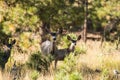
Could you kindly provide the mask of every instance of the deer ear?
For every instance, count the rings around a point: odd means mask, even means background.
[[[72,40],[70,36],[68,34],[67,38],[68,40]]]
[[[81,35],[79,35],[77,39],[78,40],[80,40],[81,39]]]
[[[16,43],[16,39],[14,39],[11,44],[15,44]]]
[[[60,27],[57,33],[59,34],[62,34],[63,30],[62,26],[61,29]]]

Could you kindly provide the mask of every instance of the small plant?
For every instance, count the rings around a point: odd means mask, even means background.
[[[75,55],[80,54],[85,54],[87,50],[86,47],[81,46],[81,47],[76,46],[75,51],[74,50]]]
[[[70,77],[69,80],[82,80],[82,77],[80,73],[81,72],[75,71],[71,73],[69,77]]]
[[[64,61],[64,65],[61,66],[60,70],[58,70],[55,76],[55,80],[82,80],[82,78],[81,74],[77,69],[77,60],[74,55],[74,53],[71,53],[70,55],[66,57]]]
[[[101,76],[101,80],[109,80],[109,73],[108,69],[104,69],[102,72]]]
[[[61,42],[62,49],[63,48],[67,48],[70,43],[66,36],[63,36],[60,42]]]
[[[30,76],[32,80],[37,80],[37,79],[39,75],[39,71],[38,73],[35,69],[34,72],[33,70]]]

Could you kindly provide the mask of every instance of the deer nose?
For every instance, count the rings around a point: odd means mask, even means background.
[[[57,38],[53,38],[54,42],[56,39]]]
[[[70,45],[74,47],[76,44],[77,43],[73,43]]]
[[[53,40],[56,40],[56,36],[53,36]]]

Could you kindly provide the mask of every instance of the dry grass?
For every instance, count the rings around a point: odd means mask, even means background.
[[[117,49],[116,51],[114,44],[108,43],[104,43],[106,44],[102,46],[104,47],[99,46],[102,44],[98,41],[93,42],[95,41],[88,41],[87,44],[87,54],[80,55],[79,61],[80,63],[78,64],[84,64],[86,67],[83,68],[89,69],[89,73],[90,71],[89,75],[92,75],[91,79],[89,79],[90,77],[91,76],[87,77],[86,78],[87,73],[85,71],[85,75],[86,74],[84,78],[86,79],[84,80],[100,80],[101,78],[102,73],[96,74],[95,70],[98,69],[102,71],[102,70],[107,69],[109,70],[111,76],[112,74],[113,76],[113,70],[117,70],[120,71],[120,53]],[[92,71],[94,73],[91,73],[91,69]],[[106,79],[109,80],[111,79]]]
[[[100,41],[89,41],[86,43],[87,53],[85,54],[81,54],[79,55],[79,59],[77,59],[78,61],[77,70],[78,70],[82,73],[83,79],[84,80],[101,80],[102,75],[107,74],[105,75],[111,76],[115,75],[113,74],[113,70],[117,70],[120,71],[120,53],[117,49],[116,51],[114,44],[108,43],[104,43],[106,44],[102,46],[104,47],[100,47],[101,44]],[[40,73],[37,80],[54,80],[54,76],[56,73],[56,71],[54,69],[54,64],[52,64],[50,68],[50,71],[45,75],[44,75]],[[0,80],[12,80],[9,78],[9,73],[7,72],[1,72],[0,70]],[[25,75],[24,80],[31,80],[30,77],[30,76],[32,72],[33,71],[28,71],[30,72],[26,72],[26,77]],[[58,61],[58,68],[59,70],[60,66],[64,63],[60,61],[59,63]],[[79,46],[79,47],[83,45],[81,41],[76,45]],[[102,72],[106,69],[108,69],[108,73],[109,74]],[[96,72],[97,68],[99,70],[101,70],[101,72]],[[109,78],[110,79],[105,79],[108,80],[113,80]],[[6,77],[7,75],[8,77]]]

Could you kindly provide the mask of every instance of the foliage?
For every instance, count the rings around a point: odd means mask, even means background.
[[[52,60],[52,58],[53,57],[49,56],[46,57],[39,52],[36,53],[31,55],[28,62],[27,61],[28,68],[39,71],[40,72],[44,71],[48,71],[50,64]]]
[[[60,27],[68,31],[78,31],[78,27],[80,29],[84,21],[84,4],[85,4],[84,0],[1,0],[0,3],[0,48],[3,47],[4,42],[8,40],[10,39],[8,38],[16,38],[17,40],[17,44],[15,45],[16,49],[16,54],[21,53],[32,53],[39,50],[40,45],[39,47],[40,38],[41,33],[42,31],[38,28],[44,28],[44,23],[48,24],[52,30],[57,29]],[[93,30],[96,30],[107,25],[109,21],[118,19],[119,21],[120,17],[120,1],[118,0],[88,0],[88,21],[93,25],[88,25],[88,28],[93,27],[92,31]],[[46,70],[49,66],[50,65],[49,58],[44,58],[39,52],[35,54],[32,54],[29,61],[28,62],[28,66],[33,69],[37,70],[42,71],[42,69]],[[67,75],[64,77],[71,79],[70,77],[74,78],[73,75],[77,78],[79,74],[81,76],[78,72],[73,70],[73,73],[71,70],[70,66],[72,66],[76,61],[70,64],[68,59],[68,61],[64,63],[66,67],[65,66],[63,70],[62,69],[60,73],[62,75],[63,73]],[[61,43],[62,47],[65,48],[70,44],[70,41],[68,41],[66,36],[63,36]],[[87,48],[83,46],[81,47],[80,45],[80,48],[76,47],[75,51],[75,55],[77,53],[86,53]],[[3,59],[2,58],[4,55],[4,51],[0,53],[0,65],[4,64],[2,63]],[[109,60],[108,63],[105,63],[105,68],[113,65]],[[111,51],[115,50],[112,45],[112,48],[108,48],[104,51],[112,52]],[[119,26],[120,28],[119,22],[116,24],[117,28],[117,34],[119,34]],[[68,34],[75,39],[78,38],[73,34]],[[69,73],[69,68],[70,70],[70,75],[66,73],[68,72]],[[115,65],[119,64],[117,63],[119,62],[113,64]],[[8,61],[8,65],[12,65],[9,63]],[[69,66],[66,64],[69,63]],[[17,52],[17,50],[21,50]],[[65,71],[64,70],[67,71],[67,72],[63,72]],[[41,37],[45,37],[43,36],[41,36]]]
[[[87,49],[84,47],[80,47],[76,46],[75,51],[74,50],[75,55],[82,54],[86,54]]]
[[[109,80],[109,71],[106,69],[105,68],[102,72],[101,80]]]
[[[34,70],[31,74],[31,79],[33,80],[37,80],[39,73],[38,72]]]
[[[92,21],[92,26],[89,27],[93,27],[93,29],[97,30],[98,29],[99,31],[100,27],[105,27],[111,19],[120,19],[119,15],[120,16],[119,12],[120,14],[120,10],[119,5],[120,1],[115,0],[111,0],[107,1],[109,0],[105,0],[97,1],[98,0],[92,1],[90,0],[90,4],[88,6],[88,19],[91,19]],[[112,3],[114,4],[111,4]]]
[[[9,36],[13,37],[17,36],[16,37],[20,40],[18,44],[23,51],[24,51],[26,47],[23,46],[27,46],[28,49],[28,46],[34,43],[30,43],[29,40],[24,40],[18,38],[25,32],[30,32],[31,34],[36,33],[43,32],[38,30],[41,25],[42,27],[44,23],[48,24],[53,30],[58,28],[61,27],[62,27],[67,30],[73,30],[77,31],[78,28],[83,24],[84,20],[84,1],[82,0],[62,0],[64,1],[58,0],[33,0],[1,0],[0,3],[0,37],[1,37],[0,41],[7,39],[2,37],[6,36],[8,38]],[[92,24],[95,29],[96,29],[103,26],[107,24],[108,20],[109,22],[111,18],[114,19],[119,18],[120,14],[119,6],[120,1],[116,0],[112,0],[108,1],[104,0],[99,1],[95,0],[96,1],[88,0],[88,19],[92,20]],[[24,45],[23,41],[24,41],[28,44],[26,45]],[[110,4],[113,3],[112,5]]]
[[[82,78],[81,73],[77,70],[76,66],[77,68],[77,57],[76,59],[73,53],[72,53],[67,57],[66,57],[64,61],[64,65],[61,66],[60,70],[58,70],[55,76],[55,80],[82,80]]]

